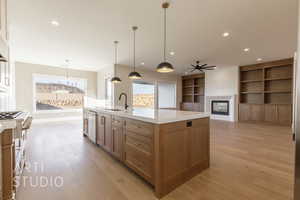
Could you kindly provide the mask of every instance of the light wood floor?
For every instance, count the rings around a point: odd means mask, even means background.
[[[293,170],[294,146],[291,140],[290,129],[286,127],[214,121],[211,124],[211,167],[174,191],[164,198],[164,200],[291,200],[293,188]],[[97,147],[82,137],[81,130],[81,123],[77,121],[72,122],[54,122],[47,124],[34,124],[29,139],[28,149],[29,161],[33,162],[43,163],[43,169],[32,167],[24,172],[26,179],[26,184],[20,187],[17,196],[17,200],[128,200],[146,200],[155,199],[152,188],[137,176]],[[64,184],[62,188],[49,187],[30,187],[30,179],[34,186],[40,176],[51,178],[59,176],[64,177]]]

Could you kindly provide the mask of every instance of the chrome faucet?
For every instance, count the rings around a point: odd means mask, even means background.
[[[122,96],[125,96],[125,110],[127,110],[129,106],[127,103],[127,94],[125,93],[121,93],[119,97],[119,101],[120,101]]]

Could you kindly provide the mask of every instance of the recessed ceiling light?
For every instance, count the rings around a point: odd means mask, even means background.
[[[262,58],[258,58],[257,61],[259,62],[263,60]]]
[[[51,23],[53,26],[59,26],[60,25],[58,21],[52,20]]]
[[[170,55],[173,55],[171,56],[175,55],[175,52],[172,51],[171,53],[170,51]]]
[[[249,48],[245,48],[244,50],[245,52],[249,52],[251,50]]]
[[[141,65],[145,65],[144,61],[143,63],[142,61]]]
[[[227,32],[226,32],[224,34],[223,32],[223,37],[227,37],[231,34]]]

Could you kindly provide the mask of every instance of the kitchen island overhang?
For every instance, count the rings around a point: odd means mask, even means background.
[[[94,139],[95,143],[126,165],[154,186],[156,197],[161,198],[179,186],[209,167],[210,157],[210,143],[209,114],[205,113],[170,110],[158,110],[138,108],[127,111],[112,111],[117,109],[93,107],[86,107],[84,110],[84,135],[88,136],[95,135],[96,139]],[[96,113],[95,118],[95,129],[90,128],[88,112]],[[95,134],[89,133],[89,130],[96,130]]]

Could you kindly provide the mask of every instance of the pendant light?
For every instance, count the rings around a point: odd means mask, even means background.
[[[118,51],[117,50],[119,41],[118,43],[118,41],[114,41],[115,47],[115,57],[114,72],[115,76],[111,79],[111,82],[115,84],[118,83],[122,82],[121,81],[121,80],[120,78],[116,76],[117,61],[117,55]]]
[[[166,18],[166,11],[170,4],[167,2],[166,2],[162,4],[162,8],[164,9],[164,61],[158,65],[156,70],[158,71],[156,72],[165,73],[173,72],[174,70],[174,69],[171,63],[167,62],[166,57],[166,47],[167,35],[166,31],[167,33],[167,29],[166,25],[167,27]]]
[[[128,75],[129,79],[135,80],[139,79],[143,78],[142,77],[139,73],[135,71],[136,64],[136,60],[135,55],[136,57],[135,53],[136,55],[135,49],[135,45],[136,47],[135,42],[135,35],[136,31],[138,28],[139,27],[135,26],[133,27],[132,27],[134,38],[134,43],[133,47],[134,51],[133,55],[134,53],[133,63],[134,71],[132,72]]]

